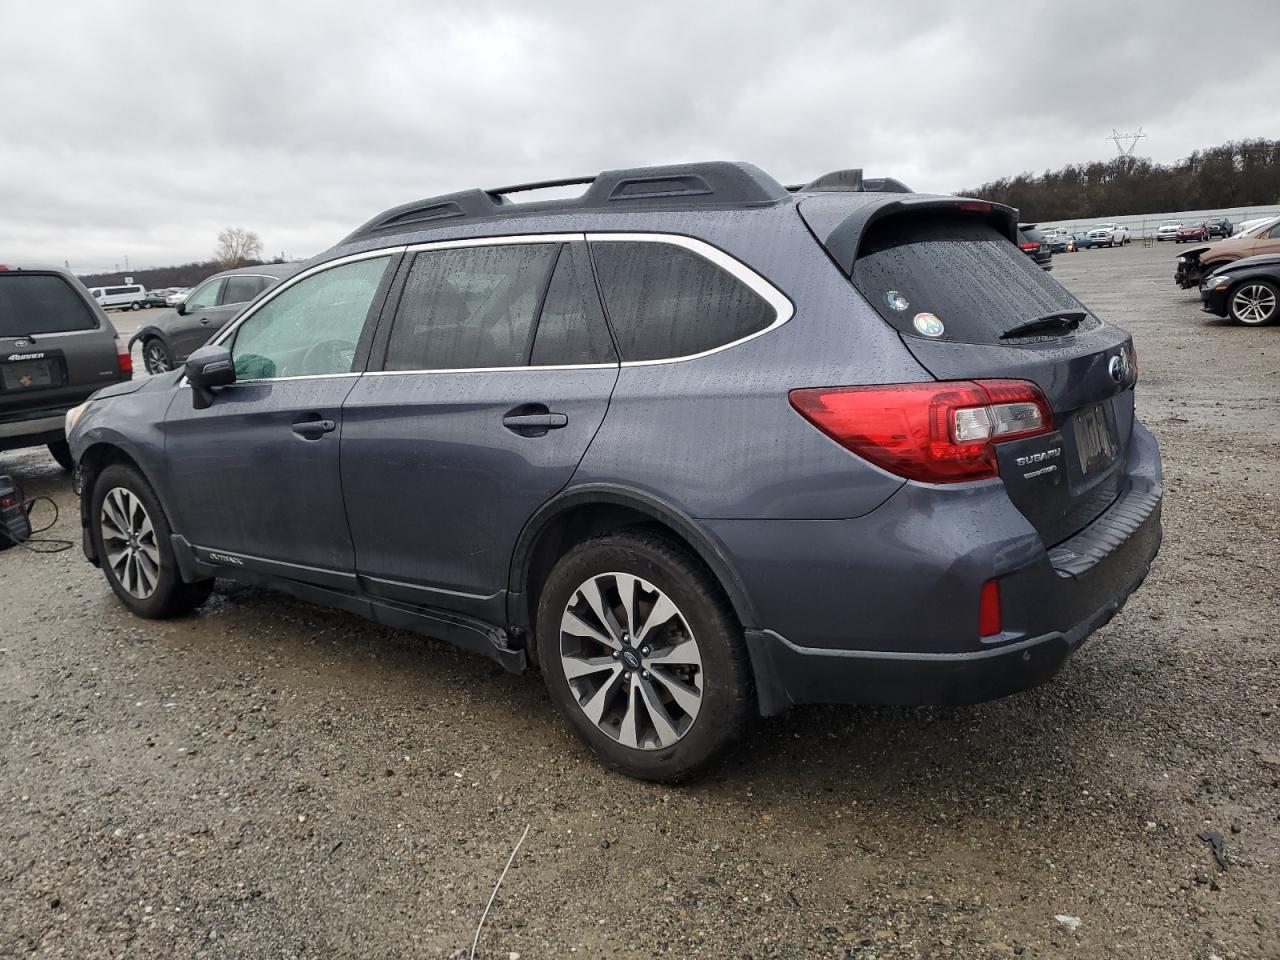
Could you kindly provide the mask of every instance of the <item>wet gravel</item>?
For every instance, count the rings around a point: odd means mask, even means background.
[[[494,883],[526,824],[530,829],[485,923],[477,956],[795,958],[1274,958],[1280,956],[1280,661],[1275,630],[1280,524],[1275,478],[1280,467],[1280,328],[1242,329],[1213,320],[1171,282],[1173,246],[1134,247],[1058,256],[1055,277],[1138,338],[1141,414],[1162,442],[1166,466],[1165,547],[1142,592],[1046,686],[1004,701],[961,709],[809,708],[763,724],[711,776],[688,788],[642,785],[601,770],[570,735],[535,678],[512,677],[448,647],[254,589],[224,584],[198,616],[158,624],[129,617],[79,553],[0,552],[0,956],[105,957],[465,957]],[[52,535],[78,536],[74,499],[50,459],[37,452],[0,454],[0,466],[63,508]],[[1199,833],[1222,835],[1227,870]]]

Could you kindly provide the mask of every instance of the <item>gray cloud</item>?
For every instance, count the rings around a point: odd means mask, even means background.
[[[1227,139],[1280,133],[1276,59],[1266,42],[1201,43],[1187,28],[1205,22],[1203,3],[1073,4],[902,2],[869,11],[847,2],[805,3],[393,2],[339,3],[27,3],[6,8],[0,58],[0,262],[70,262],[82,272],[129,261],[135,268],[205,258],[223,225],[256,229],[271,252],[307,257],[383,208],[433,193],[651,163],[710,158],[748,158],[788,183],[848,165],[897,176],[921,190],[950,191],[1008,174],[1108,156],[1107,132],[1144,125],[1152,138],[1139,149],[1164,162]],[[1262,0],[1235,4],[1230,15],[1244,36],[1270,37],[1280,25],[1280,5]]]

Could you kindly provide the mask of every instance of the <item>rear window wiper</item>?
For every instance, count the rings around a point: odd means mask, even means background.
[[[1049,330],[1060,330],[1067,332],[1074,330],[1087,316],[1087,312],[1082,310],[1065,310],[1046,314],[1019,324],[1001,334],[999,339],[1010,339],[1030,335]]]

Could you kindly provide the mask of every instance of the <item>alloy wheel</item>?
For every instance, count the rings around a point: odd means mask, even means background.
[[[1275,292],[1270,288],[1261,284],[1244,285],[1232,295],[1231,312],[1236,319],[1245,324],[1258,324],[1265,323],[1272,319],[1276,313],[1277,299]]]
[[[105,558],[120,585],[131,595],[139,599],[147,599],[155,592],[160,574],[160,556],[153,524],[140,498],[132,491],[124,487],[113,487],[104,497],[100,513],[100,527]]]
[[[169,358],[165,349],[159,341],[153,339],[146,344],[143,353],[144,364],[148,372],[153,374],[166,372],[171,369]]]
[[[670,747],[687,733],[695,721],[704,698],[703,673],[700,648],[685,616],[663,591],[639,577],[623,573],[605,573],[589,578],[571,594],[560,623],[560,658],[565,677],[579,706],[597,728],[624,746],[644,751]]]

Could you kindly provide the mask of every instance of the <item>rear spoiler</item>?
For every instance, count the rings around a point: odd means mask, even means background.
[[[971,214],[986,220],[1013,243],[1018,243],[1018,210],[1006,205],[972,198],[902,194],[833,193],[826,195],[811,195],[800,202],[799,211],[811,231],[846,275],[851,275],[862,239],[873,224],[889,217],[936,212]]]

